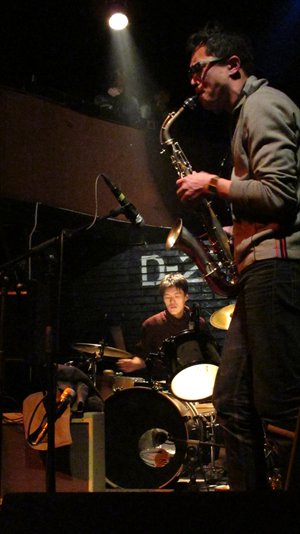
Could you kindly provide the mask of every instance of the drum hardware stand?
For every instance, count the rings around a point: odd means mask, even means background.
[[[216,455],[215,448],[220,448],[225,445],[223,445],[216,443],[215,436],[215,428],[216,424],[214,415],[210,415],[210,430],[208,434],[210,441],[206,442],[210,447],[210,466],[205,472],[205,476],[206,482],[209,486],[209,484],[214,485],[220,481],[220,476],[221,472],[224,473],[224,471],[222,467],[217,468],[216,463]]]
[[[158,390],[162,389],[156,385],[160,382],[157,380],[153,379],[153,375],[152,372],[154,365],[155,360],[158,359],[159,362],[163,365],[165,365],[165,359],[164,361],[165,356],[164,352],[159,349],[159,351],[155,353],[149,353],[145,361],[146,366],[147,370],[147,380],[151,389]]]
[[[201,440],[188,440],[187,457],[188,461],[187,464],[188,470],[188,474],[190,479],[188,485],[189,491],[200,491],[200,486],[197,482],[197,476],[200,472],[207,488],[206,474],[204,469],[203,456],[202,446],[204,445],[212,447],[212,444]]]
[[[158,355],[158,353],[149,353],[145,360],[146,367],[147,371],[147,379],[150,388],[153,388],[154,383],[153,378],[152,372],[154,365],[154,361],[155,359]]]
[[[189,491],[200,491],[200,487],[197,481],[197,471],[201,473],[206,486],[208,491],[208,486],[207,477],[201,457],[202,454],[201,449],[202,446],[209,446],[211,449],[215,447],[221,447],[221,444],[218,444],[213,441],[206,441],[194,439],[183,440],[170,437],[170,438],[175,444],[179,442],[183,443],[187,443],[187,463],[185,464],[187,468],[187,473],[189,477],[188,487]]]
[[[189,478],[188,487],[188,491],[194,492],[198,491],[197,478],[197,474],[199,454],[199,446],[191,445],[189,445],[187,449],[187,461],[186,465],[188,472]]]
[[[206,473],[206,477],[211,483],[215,483],[217,482],[219,477],[219,473],[215,463],[216,459],[216,455],[215,450],[216,447],[220,447],[216,444],[215,435],[215,422],[214,417],[212,414],[210,417],[210,424],[211,424],[209,432],[209,438],[212,444],[215,444],[215,446],[211,445],[210,450],[210,454],[211,462],[209,470]]]
[[[98,343],[101,347],[100,351],[95,352],[92,356],[88,358],[88,364],[87,375],[93,383],[93,384],[96,388],[97,382],[97,362],[101,362],[103,360],[104,348],[104,340]]]

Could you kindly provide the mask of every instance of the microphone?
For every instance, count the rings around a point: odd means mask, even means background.
[[[76,394],[75,390],[74,389],[70,387],[66,387],[62,393],[59,401],[56,408],[55,415],[55,420],[57,420],[64,412],[69,404],[70,404],[75,400]]]
[[[119,203],[122,208],[122,211],[125,215],[128,220],[136,225],[141,226],[144,224],[144,220],[141,214],[137,210],[137,209],[133,204],[129,202],[125,196],[117,186],[111,182],[109,178],[103,174],[101,175],[103,179]]]
[[[55,422],[64,412],[69,404],[73,402],[76,396],[75,390],[67,386],[62,393],[56,408],[54,418]],[[39,444],[44,438],[48,431],[48,426],[47,415],[45,415],[40,426],[31,434],[29,435],[27,440],[30,444],[34,446]]]

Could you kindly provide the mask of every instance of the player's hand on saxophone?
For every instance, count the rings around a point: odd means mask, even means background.
[[[201,196],[209,194],[208,187],[211,179],[214,175],[203,171],[199,172],[193,171],[192,173],[185,176],[180,177],[176,182],[177,188],[177,195],[181,201],[195,200]]]
[[[228,180],[204,171],[197,172],[193,171],[192,173],[178,178],[176,182],[177,188],[176,192],[179,198],[182,202],[189,201],[193,201],[204,196],[207,196],[216,194],[224,198],[229,198],[230,194],[230,188],[231,182]]]

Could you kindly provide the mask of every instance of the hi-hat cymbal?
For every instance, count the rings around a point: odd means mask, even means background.
[[[122,358],[132,358],[132,354],[128,352],[114,347],[106,346],[102,344],[82,343],[76,343],[72,345],[72,348],[80,352],[99,355],[107,357]]]
[[[215,327],[216,328],[224,330],[228,330],[231,320],[235,306],[235,304],[231,304],[218,310],[211,315],[210,320],[211,325]]]

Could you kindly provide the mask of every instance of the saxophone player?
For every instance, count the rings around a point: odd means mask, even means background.
[[[295,430],[300,404],[300,157],[300,111],[294,102],[285,94],[270,86],[267,80],[257,78],[254,74],[252,51],[247,39],[216,26],[207,26],[189,37],[188,46],[190,57],[189,76],[201,107],[215,113],[224,111],[231,115],[232,127],[231,151],[233,164],[231,181],[203,171],[190,173],[177,179],[177,195],[181,201],[187,203],[196,199],[217,195],[229,201],[232,206],[234,259],[238,274],[238,290],[236,306],[225,341],[214,389],[213,402],[224,432],[230,489],[239,491],[268,488],[268,475],[264,450],[265,439],[270,429]],[[271,437],[274,444],[275,464],[281,471],[287,488],[287,472],[292,442],[286,437],[275,433]]]

